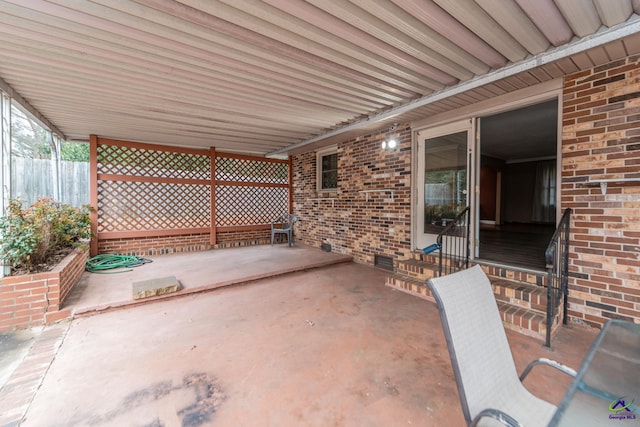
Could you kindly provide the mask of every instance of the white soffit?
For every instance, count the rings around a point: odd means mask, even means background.
[[[640,45],[636,20],[640,5],[639,0],[504,0],[500,2],[485,0],[227,0],[0,0],[0,77],[5,90],[55,132],[71,140],[86,141],[92,133],[108,138],[254,154],[286,153],[360,133],[397,121],[407,121],[457,108],[637,53]]]
[[[602,32],[588,38],[581,39],[575,42],[506,67],[427,96],[408,104],[403,105],[367,119],[291,146],[284,150],[275,151],[269,155],[278,155],[291,150],[298,152],[304,146],[318,143],[323,140],[335,142],[333,138],[342,134],[353,135],[360,129],[372,129],[371,123],[386,123],[402,121],[406,114],[420,110],[425,107],[474,90],[478,88],[497,83],[542,66],[552,64],[556,61],[587,52],[592,49],[640,32],[640,19],[634,19],[632,23]]]

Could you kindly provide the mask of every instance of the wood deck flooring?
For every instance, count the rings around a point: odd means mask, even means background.
[[[527,268],[545,270],[545,251],[555,229],[552,225],[522,224],[509,224],[492,227],[482,227],[480,231],[479,259]]]

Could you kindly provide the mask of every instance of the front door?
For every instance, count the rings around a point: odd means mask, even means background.
[[[416,248],[421,249],[435,243],[437,236],[469,203],[469,165],[473,155],[471,150],[473,134],[471,120],[464,121],[425,130],[418,132],[417,162],[418,170],[417,178],[416,229]]]

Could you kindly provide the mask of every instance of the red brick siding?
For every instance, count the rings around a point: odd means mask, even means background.
[[[270,232],[269,228],[264,230],[233,231],[227,232],[218,232],[216,235],[216,248],[234,247],[241,246],[247,246],[263,244],[270,244]]]
[[[104,240],[99,240],[98,253],[108,253],[138,256],[142,257],[163,254],[198,251],[210,249],[210,236],[208,232],[203,234],[195,234],[175,236],[162,236],[135,238],[128,238]]]
[[[323,243],[330,243],[333,251],[352,255],[356,261],[373,265],[374,255],[379,254],[399,259],[406,258],[410,256],[411,196],[411,131],[408,125],[400,125],[395,131],[400,147],[395,151],[384,151],[379,147],[388,134],[388,129],[338,144],[338,187],[336,193],[317,193],[316,188],[316,152],[298,155],[293,159],[294,213],[298,214],[301,220],[296,226],[298,231],[297,236],[307,245],[318,247]],[[394,194],[386,192],[373,192],[368,195],[362,191],[392,189]],[[336,200],[313,200],[332,197]]]
[[[612,317],[640,323],[640,182],[627,184],[609,183],[605,196],[601,192],[599,185],[586,183],[591,179],[640,178],[640,67],[637,56],[625,59],[566,76],[563,93],[562,184],[561,188],[562,208],[571,207],[574,211],[571,236],[571,273],[569,315],[598,328]]]
[[[73,257],[67,257],[52,271],[59,273],[59,290],[60,296],[58,306],[54,308],[51,302],[54,300],[50,294],[49,296],[50,304],[49,311],[56,311],[63,306],[66,299],[85,270],[86,262],[89,256],[88,251],[84,251]]]
[[[209,233],[175,236],[161,236],[137,238],[128,238],[101,240],[98,246],[98,253],[124,254],[144,257],[165,254],[200,251],[212,249]],[[213,248],[219,248],[268,244],[270,240],[270,230],[245,230],[243,231],[220,232],[216,233],[216,244]]]
[[[88,255],[88,251],[83,252],[77,252],[66,257],[54,270],[44,273],[4,277],[0,284],[0,333],[42,325],[46,320],[50,321],[48,315],[59,311],[65,299],[79,280],[83,272]]]

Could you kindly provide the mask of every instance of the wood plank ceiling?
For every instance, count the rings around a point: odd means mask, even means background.
[[[640,0],[196,0],[0,0],[0,84],[14,91],[69,140],[87,140],[90,133],[111,138],[194,147],[215,147],[219,150],[257,154],[293,152],[308,143],[353,135],[392,120],[413,120],[455,108],[640,52],[640,37],[635,29]],[[593,46],[540,63],[458,93],[449,90],[539,57],[565,51],[580,41],[593,39]]]

